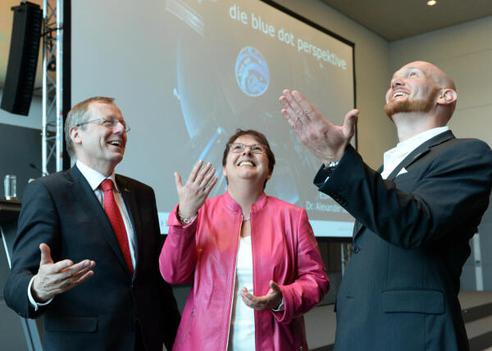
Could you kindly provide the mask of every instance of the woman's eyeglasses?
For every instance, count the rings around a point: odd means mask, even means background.
[[[264,154],[268,151],[267,150],[266,146],[262,144],[253,144],[249,145],[241,143],[231,143],[230,145],[229,143],[231,153],[240,153],[244,152],[248,147],[250,151],[250,152],[254,154]]]

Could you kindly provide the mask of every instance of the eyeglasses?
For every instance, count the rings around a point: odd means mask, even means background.
[[[132,129],[126,125],[126,123],[114,117],[110,117],[112,118],[99,118],[82,122],[75,125],[77,127],[92,123],[95,124],[102,126],[106,128],[111,129],[115,128],[118,124],[121,124],[124,128],[125,132],[129,133],[128,132]]]
[[[244,152],[248,147],[250,151],[250,152],[254,154],[264,154],[268,151],[267,150],[266,146],[262,144],[256,144],[248,145],[241,143],[231,143],[230,145],[229,143],[230,151],[233,153],[240,153]]]

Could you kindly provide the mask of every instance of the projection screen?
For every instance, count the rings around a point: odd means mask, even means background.
[[[172,172],[177,171],[185,178],[197,160],[202,159],[215,165],[219,179],[211,197],[226,191],[226,182],[222,175],[221,159],[226,140],[238,128],[259,130],[268,137],[277,160],[273,175],[266,188],[267,193],[307,209],[315,234],[319,237],[350,237],[354,219],[330,198],[318,192],[312,180],[321,163],[304,149],[281,116],[278,98],[284,88],[301,90],[324,113],[339,124],[347,111],[354,107],[354,88],[353,44],[314,24],[269,2],[250,0],[150,0],[142,1],[118,0],[72,0],[71,75],[72,104],[91,96],[110,96],[115,98],[130,128],[124,161],[117,167],[117,172],[135,178],[152,186],[156,194],[162,232],[167,233],[166,217],[178,201]]]

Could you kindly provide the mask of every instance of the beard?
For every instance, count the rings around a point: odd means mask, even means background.
[[[441,90],[435,86],[428,94],[427,98],[415,99],[408,98],[402,101],[398,100],[391,101],[386,103],[384,107],[384,111],[389,118],[391,119],[394,114],[398,113],[421,112],[429,112],[434,106],[436,98]]]

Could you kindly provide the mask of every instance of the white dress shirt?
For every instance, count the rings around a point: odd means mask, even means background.
[[[384,167],[381,173],[382,178],[386,179],[401,162],[413,151],[421,145],[432,138],[436,136],[449,130],[449,126],[447,126],[430,129],[420,133],[404,141],[399,143],[393,148],[389,150],[384,153]],[[398,173],[401,174],[407,171],[403,169]]]
[[[134,231],[130,217],[123,199],[115,180],[114,172],[108,178],[88,166],[79,160],[77,160],[76,165],[79,170],[87,181],[102,206],[103,206],[103,192],[99,187],[102,181],[107,178],[112,180],[115,186],[114,191],[115,200],[120,210],[124,223],[128,238],[131,257],[133,267],[136,267],[136,240]],[[49,304],[52,300],[52,299],[44,303],[35,302],[31,292],[31,288],[34,277],[32,277],[28,286],[28,297],[31,304],[35,309],[37,311],[39,307]]]

